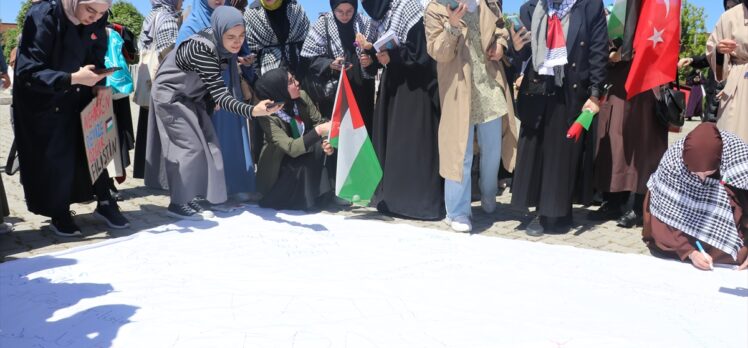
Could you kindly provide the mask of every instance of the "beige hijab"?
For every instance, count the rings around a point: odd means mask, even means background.
[[[112,0],[62,0],[62,5],[67,18],[75,25],[80,25],[80,22],[75,15],[75,12],[78,6],[82,4],[92,4],[94,3],[105,4],[111,7],[112,3]]]

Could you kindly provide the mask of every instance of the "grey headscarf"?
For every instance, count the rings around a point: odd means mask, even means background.
[[[237,99],[243,99],[242,94],[238,64],[238,54],[229,52],[223,45],[223,35],[229,30],[237,26],[244,28],[244,22],[242,13],[234,7],[226,6],[220,6],[213,11],[211,18],[210,27],[191,37],[211,41],[216,50],[217,57],[222,63],[222,69],[226,69],[225,62],[228,66],[228,81],[225,81],[230,93]]]
[[[225,49],[222,38],[227,31],[237,26],[241,26],[244,27],[243,15],[240,11],[233,7],[227,6],[220,6],[214,10],[211,16],[211,26],[215,40],[216,47],[220,58],[225,59],[236,58],[236,54],[232,53]]]

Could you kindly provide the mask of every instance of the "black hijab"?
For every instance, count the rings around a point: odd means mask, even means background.
[[[285,68],[276,68],[264,73],[257,81],[255,87],[258,97],[262,100],[268,99],[277,102],[281,102],[285,103],[284,108],[287,112],[293,110],[294,101],[291,97],[288,91],[288,70]]]
[[[343,48],[346,53],[353,53],[355,56],[355,48],[354,44],[355,38],[355,25],[358,8],[358,0],[330,0],[330,5],[333,12],[333,17],[335,20]],[[338,6],[345,3],[352,5],[354,9],[354,14],[351,20],[347,23],[342,23],[335,17],[334,12]]]
[[[390,8],[391,0],[366,0],[362,5],[367,13],[373,20],[380,21],[384,18]]]
[[[724,0],[723,3],[725,11],[726,11],[733,7],[738,5],[742,2],[745,6],[748,6],[748,0]],[[728,8],[728,2],[731,2],[736,4],[729,8]]]
[[[265,11],[267,14],[270,25],[278,40],[279,44],[284,45],[287,41],[289,36],[291,24],[288,18],[288,14],[287,12],[288,6],[292,1],[283,1],[282,5],[277,9],[272,11],[265,9]]]

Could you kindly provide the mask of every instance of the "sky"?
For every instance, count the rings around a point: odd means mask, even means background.
[[[707,31],[711,31],[720,15],[723,11],[723,2],[718,0],[688,0],[692,3],[698,6],[704,7],[707,15],[706,22]],[[14,22],[23,0],[0,0],[0,21],[5,22]],[[329,11],[329,2],[324,0],[298,0],[304,7],[309,17],[315,19],[320,12]],[[516,13],[521,5],[526,0],[504,0],[504,12],[509,13]],[[151,7],[150,0],[128,0],[135,5],[142,14],[147,14]],[[193,0],[184,0],[186,6],[192,3]],[[603,0],[608,5],[613,0]]]

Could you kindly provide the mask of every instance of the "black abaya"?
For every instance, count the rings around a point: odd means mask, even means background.
[[[390,62],[382,75],[376,110],[374,116],[373,143],[383,169],[383,178],[373,200],[380,212],[418,219],[432,220],[444,217],[443,188],[443,181],[438,173],[439,164],[437,138],[439,122],[439,105],[435,64],[427,53],[424,27],[422,19],[409,30],[406,45],[390,52]]]

